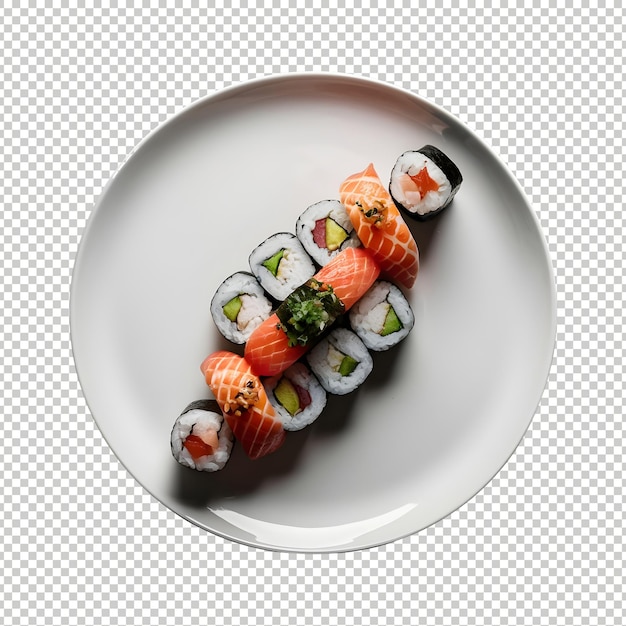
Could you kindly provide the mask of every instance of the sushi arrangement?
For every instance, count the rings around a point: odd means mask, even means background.
[[[326,408],[328,394],[343,395],[353,392],[365,381],[375,365],[371,353],[389,350],[405,339],[414,326],[415,318],[403,290],[412,289],[419,271],[419,251],[403,215],[423,219],[431,218],[449,205],[463,181],[457,166],[438,149],[429,145],[402,154],[396,161],[386,188],[372,165],[344,179],[338,187],[339,199],[322,200],[308,207],[296,220],[295,233],[281,232],[268,237],[248,255],[249,271],[239,271],[224,280],[211,300],[210,310],[215,326],[228,341],[243,348],[243,355],[222,349],[207,356],[199,367],[214,398],[191,402],[176,420],[171,433],[171,448],[174,458],[182,465],[198,471],[212,472],[223,469],[236,441],[252,461],[280,449],[289,431],[297,431],[313,423]]]

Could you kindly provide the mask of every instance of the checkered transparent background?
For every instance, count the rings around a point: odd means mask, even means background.
[[[618,624],[624,621],[623,593],[622,258],[624,12],[620,9],[555,7],[536,0],[505,8],[446,9],[434,2],[357,3],[358,8],[329,8],[328,1],[299,9],[294,2],[221,4],[216,8],[156,8],[74,9],[48,2],[0,9],[1,267],[2,435],[2,505],[0,615],[1,624],[213,624],[230,625],[423,624]],[[493,146],[519,179],[537,210],[553,259],[558,291],[558,335],[553,367],[535,419],[518,450],[492,482],[465,506],[424,532],[383,547],[348,554],[312,555],[273,553],[237,545],[198,530],[155,502],[122,468],[94,426],[77,381],[70,350],[68,310],[71,272],[80,237],[97,195],[131,149],[160,122],[201,96],[228,85],[268,74],[310,70],[350,72],[383,80],[419,93],[454,113]]]

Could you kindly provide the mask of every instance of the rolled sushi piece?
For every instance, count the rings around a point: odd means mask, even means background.
[[[223,469],[230,456],[233,443],[233,434],[231,429],[224,419],[218,404],[215,400],[206,399],[195,401],[189,404],[175,421],[171,434],[171,448],[174,458],[182,465],[198,471],[213,472]]]
[[[405,152],[397,160],[391,173],[389,189],[395,204],[409,216],[422,220],[433,216],[448,206],[460,188],[463,178],[457,166],[442,151],[431,145],[426,145],[418,150]]]
[[[269,399],[283,423],[283,428],[288,431],[297,431],[311,424],[319,417],[327,403],[327,393],[306,364],[300,361],[292,365],[280,375],[264,379],[263,384]]]
[[[296,223],[296,235],[308,253],[319,266],[324,266],[342,250],[348,247],[359,247],[361,243],[351,222],[344,205],[338,200],[323,200],[310,206],[301,214]]]
[[[363,383],[372,370],[373,366],[373,360],[366,346],[355,333],[345,328],[336,328],[314,347],[307,356],[308,363],[321,384],[327,392],[337,395],[344,395],[354,391]]]
[[[284,232],[272,235],[253,250],[249,258],[251,271],[268,294],[278,301],[282,301],[297,287],[313,276],[316,270],[315,266],[302,244],[293,233]]]
[[[414,326],[414,314],[403,292],[395,285],[388,281],[380,280],[375,282],[362,298],[354,305],[349,314],[350,325],[366,346],[372,351],[385,351],[396,345],[406,337]]]
[[[221,334],[230,341],[240,345],[245,344],[252,333],[259,325],[272,314],[272,304],[262,287],[254,275],[248,272],[236,272],[225,280],[218,288],[211,302],[210,309],[214,321]]]

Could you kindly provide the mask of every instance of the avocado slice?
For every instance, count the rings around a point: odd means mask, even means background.
[[[360,362],[347,354],[342,360],[339,369],[339,373],[343,376],[347,376],[351,374],[355,370],[359,363]]]
[[[295,387],[287,378],[283,377],[274,389],[274,395],[280,404],[293,416],[300,411],[300,403],[299,396]]]
[[[347,231],[335,221],[331,218],[327,218],[326,221],[325,226],[326,246],[329,251],[333,251],[339,248],[348,237]]]
[[[380,333],[381,336],[386,336],[402,329],[403,325],[392,306],[390,306],[385,318],[384,324],[382,329]]]
[[[223,306],[223,310],[224,314],[231,322],[235,322],[240,311],[242,306],[242,302],[240,296],[236,296],[233,298]]]
[[[279,265],[285,253],[285,248],[281,249],[272,256],[264,261],[263,261],[262,265],[268,269],[272,273],[273,277],[277,275]]]

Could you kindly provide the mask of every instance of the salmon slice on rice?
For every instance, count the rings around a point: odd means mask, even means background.
[[[261,381],[252,371],[250,366],[245,359],[238,355],[227,351],[218,351],[208,356],[201,365],[201,370],[236,439],[242,446],[247,455],[252,459],[257,459],[277,450],[284,442],[285,434],[282,424],[270,402]]]
[[[344,205],[360,240],[387,276],[407,288],[411,288],[416,280],[419,268],[419,254],[416,243],[408,227],[388,191],[383,185],[373,165],[369,164],[367,168],[346,178],[340,185],[340,200]]]

